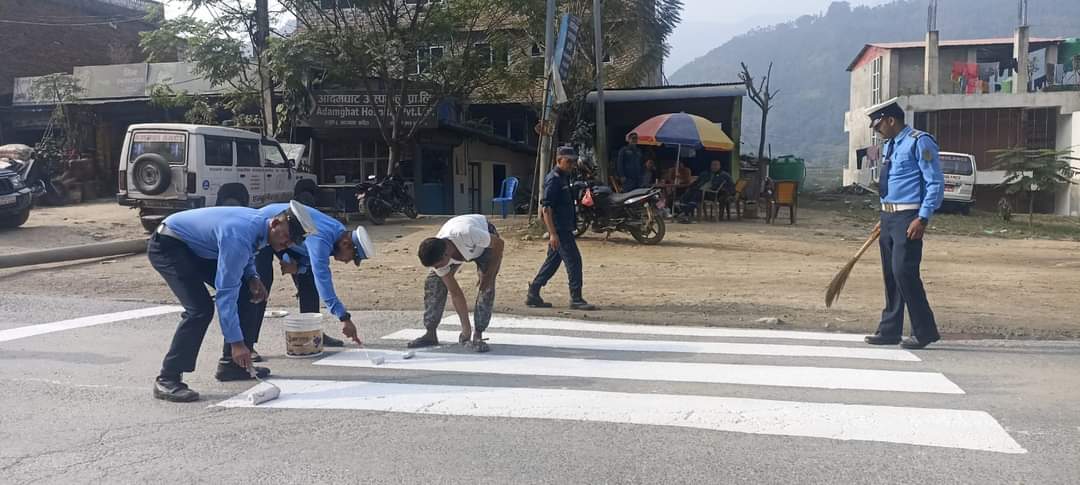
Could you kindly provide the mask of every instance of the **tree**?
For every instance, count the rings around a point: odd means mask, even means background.
[[[779,90],[771,92],[771,71],[774,64],[770,63],[766,74],[756,85],[754,79],[745,63],[741,62],[741,71],[738,77],[746,86],[749,97],[759,107],[761,114],[758,155],[758,170],[751,197],[755,199],[762,189],[765,179],[768,175],[769,161],[765,153],[768,114],[774,106],[773,99],[779,94]]]
[[[79,132],[80,124],[76,122],[74,113],[71,106],[84,91],[76,78],[70,75],[57,73],[39,77],[32,82],[30,88],[30,98],[55,105],[44,135],[35,148],[37,158],[51,165],[59,163],[70,157],[79,150]],[[62,128],[62,133],[58,136],[53,129],[58,125]]]
[[[1011,196],[1020,193],[1028,194],[1028,223],[1030,231],[1033,221],[1035,193],[1042,191],[1051,191],[1062,185],[1068,185],[1078,183],[1072,179],[1077,173],[1071,162],[1079,162],[1080,158],[1071,156],[1069,150],[1061,151],[1049,149],[1029,149],[1020,147],[992,151],[995,155],[994,169],[1006,171],[1006,176],[1000,187],[1004,188],[1007,195]]]

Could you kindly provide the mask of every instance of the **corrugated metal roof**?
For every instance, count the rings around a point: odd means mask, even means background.
[[[605,90],[605,102],[629,102],[724,97],[741,97],[746,95],[746,89],[744,83],[704,84],[680,86],[669,86]],[[597,96],[596,92],[591,92],[587,95],[586,102],[591,103],[595,102]]]

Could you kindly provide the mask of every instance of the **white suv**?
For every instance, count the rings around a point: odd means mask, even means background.
[[[315,205],[318,188],[313,174],[296,171],[296,159],[290,159],[278,142],[248,131],[225,127],[182,124],[135,124],[128,128],[119,165],[119,185],[118,200],[121,205],[139,209],[142,225],[150,232],[169,214],[192,208],[227,205],[257,207],[272,203],[296,199],[308,205]]]

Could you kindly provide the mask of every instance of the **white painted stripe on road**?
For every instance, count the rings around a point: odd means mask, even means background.
[[[128,320],[162,315],[172,313],[182,312],[183,308],[179,306],[160,306],[85,317],[49,323],[25,326],[0,331],[0,343],[44,334]]]
[[[586,322],[577,320],[529,318],[496,315],[492,317],[490,329],[535,329],[627,334],[685,336],[728,338],[749,338],[806,340],[848,342],[863,342],[864,336],[860,334],[836,333],[756,329],[654,325],[642,325]],[[443,319],[440,325],[459,326],[459,318],[455,315]]]
[[[982,411],[818,403],[686,395],[641,394],[576,390],[424,385],[342,381],[271,379],[282,391],[279,399],[257,406],[261,408],[362,410],[430,415],[567,420],[681,427],[743,433],[896,443],[1019,454],[1026,452],[991,415]],[[218,405],[231,408],[251,408],[245,392]]]
[[[841,358],[898,361],[921,361],[919,357],[905,350],[893,349],[766,344],[746,343],[606,339],[545,335],[491,333],[485,332],[484,336],[493,344],[597,350],[719,354]],[[421,329],[405,329],[383,337],[389,340],[410,340],[425,334]],[[456,342],[459,331],[439,331],[439,341]]]
[[[382,365],[374,365],[363,350],[349,350],[318,360],[315,365],[509,375],[528,376],[548,376],[751,385],[808,388],[951,394],[964,394],[963,390],[940,373],[811,367],[699,363],[631,361],[519,356],[513,355],[418,352],[412,359],[403,359],[400,351],[367,350],[372,357],[381,356],[386,360]]]

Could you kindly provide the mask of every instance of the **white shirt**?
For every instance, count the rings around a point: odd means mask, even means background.
[[[436,275],[441,277],[449,274],[453,266],[476,259],[491,245],[491,238],[488,228],[488,223],[485,216],[477,214],[472,214],[454,217],[447,221],[436,235],[437,238],[449,240],[462,255],[465,261],[459,261],[451,258],[450,263],[441,268],[433,269]]]

